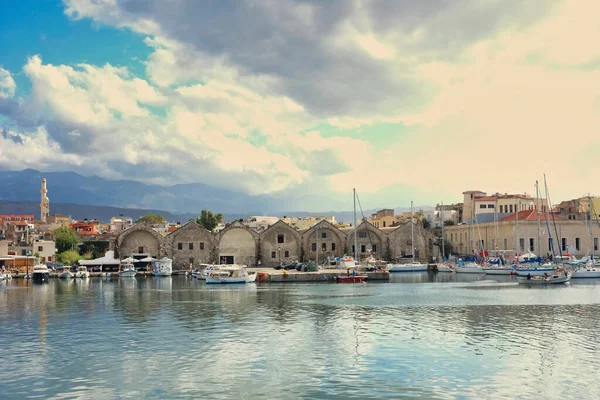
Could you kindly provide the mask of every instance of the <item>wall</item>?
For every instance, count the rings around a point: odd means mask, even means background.
[[[148,254],[155,258],[159,258],[164,255],[161,249],[162,243],[164,239],[150,228],[146,226],[136,225],[120,235],[117,241],[117,255],[121,258],[129,257],[133,254],[137,254],[139,252],[138,247],[143,246],[143,253]]]
[[[165,239],[165,247],[167,251],[167,256],[173,260],[173,269],[188,269],[192,258],[192,264],[207,263],[212,263],[216,262],[215,241],[215,236],[192,220],[180,228],[168,235]],[[179,249],[180,242],[182,249]],[[193,246],[190,251],[190,244]]]
[[[263,266],[273,266],[283,262],[299,261],[301,258],[301,235],[293,228],[281,221],[270,227],[260,235],[261,258]],[[278,243],[278,236],[283,234],[284,243]],[[275,258],[272,257],[274,251]]]
[[[248,228],[238,222],[234,222],[223,230],[218,235],[218,248],[217,250],[219,257],[217,262],[221,263],[221,257],[226,256],[234,256],[233,263],[241,265],[257,265],[257,259],[259,236]]]
[[[346,249],[346,236],[343,232],[326,222],[321,222],[303,233],[302,237],[303,249],[303,261],[307,261],[311,260],[316,261],[317,257],[317,251],[312,248],[313,243],[319,246],[318,256],[320,261],[329,257],[340,257],[344,255],[346,251],[350,254],[350,249]],[[335,248],[333,251],[331,246],[335,244]],[[327,249],[323,252],[323,246]],[[322,237],[324,233],[326,237]]]

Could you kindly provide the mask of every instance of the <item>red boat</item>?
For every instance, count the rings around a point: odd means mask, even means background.
[[[341,275],[343,276],[336,276],[336,279],[335,277],[337,283],[362,283],[366,278],[367,280],[367,275],[353,275],[345,276]]]

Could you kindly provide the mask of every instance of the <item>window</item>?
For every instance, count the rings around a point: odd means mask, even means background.
[[[284,243],[284,235],[282,234],[278,234],[277,237],[277,243]]]
[[[273,251],[271,253],[271,258],[274,259],[276,258],[276,253],[277,252]]]
[[[386,221],[383,221],[383,227],[386,227]]]
[[[514,212],[513,211],[513,206],[511,203],[510,208],[510,213]]]
[[[597,251],[598,249],[598,238],[594,238],[593,245],[594,250]]]
[[[189,250],[193,250],[193,243],[189,243]]]
[[[331,243],[331,250],[334,251],[336,250],[336,245],[335,243]]]
[[[575,238],[575,246],[577,251],[581,250],[580,245],[580,238]]]
[[[367,232],[363,231],[358,233],[360,239],[361,238],[366,238],[367,236]]]
[[[488,204],[488,209],[494,209],[495,207],[495,205],[493,204]]]
[[[529,251],[535,251],[534,240],[534,238],[530,238],[529,241]]]
[[[204,243],[202,242],[200,242],[199,246],[201,250],[204,250]]]
[[[139,246],[138,249],[138,253],[142,254],[143,252],[144,254],[144,248],[143,246]]]
[[[480,204],[480,209],[485,209],[486,207],[486,205],[484,204]]]
[[[327,247],[326,243],[321,243],[321,251],[325,252],[326,250],[327,252]]]
[[[38,246],[38,250],[39,252],[43,251],[43,246]]]
[[[284,257],[289,258],[290,255],[289,250],[286,250],[284,253]]]
[[[553,238],[548,238],[548,249],[549,251],[553,251]]]
[[[317,247],[316,243],[312,243],[311,247],[312,251],[316,251],[317,249]]]
[[[193,265],[194,261],[194,258],[192,257],[190,257],[189,260],[190,265]]]
[[[366,251],[366,245],[361,245],[361,253],[365,253]]]
[[[567,249],[567,240],[566,238],[562,238],[562,251],[566,251]]]
[[[508,241],[505,237],[504,242],[504,250],[508,250]]]
[[[480,248],[481,250],[485,249],[485,247],[484,240],[480,240]]]
[[[321,238],[324,239],[328,238],[327,237],[327,233],[326,232],[322,232],[321,234]]]
[[[183,248],[183,244],[182,243],[178,243],[178,250],[182,250]]]
[[[500,213],[503,213],[504,212],[503,209],[504,208],[503,205],[500,205]]]
[[[524,238],[519,238],[519,251],[524,251],[525,249],[525,242]]]
[[[372,251],[374,254],[377,250],[377,246],[376,245],[372,245]]]
[[[355,252],[355,247],[356,246],[352,245],[352,254],[356,253]]]

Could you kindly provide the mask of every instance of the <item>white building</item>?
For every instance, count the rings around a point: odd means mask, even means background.
[[[112,217],[110,220],[110,231],[118,233],[123,231],[133,226],[133,221],[131,217],[128,217],[121,216],[117,217]]]
[[[280,217],[266,216],[252,216],[247,220],[246,220],[244,224],[255,231],[258,232],[265,230],[270,226],[274,224],[280,220]]]

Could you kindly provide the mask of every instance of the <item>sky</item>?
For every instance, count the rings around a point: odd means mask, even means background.
[[[553,202],[595,193],[594,180],[600,173],[600,133],[600,26],[597,21],[600,2],[583,0],[546,1],[458,0],[405,1],[363,0],[220,0],[22,0],[7,4],[0,15],[0,170],[74,171],[82,174],[163,184],[199,182],[252,194],[308,193],[351,200],[352,187],[357,189],[364,207],[398,207],[410,204],[431,205],[461,201],[463,190],[533,194],[535,181],[547,176]]]

